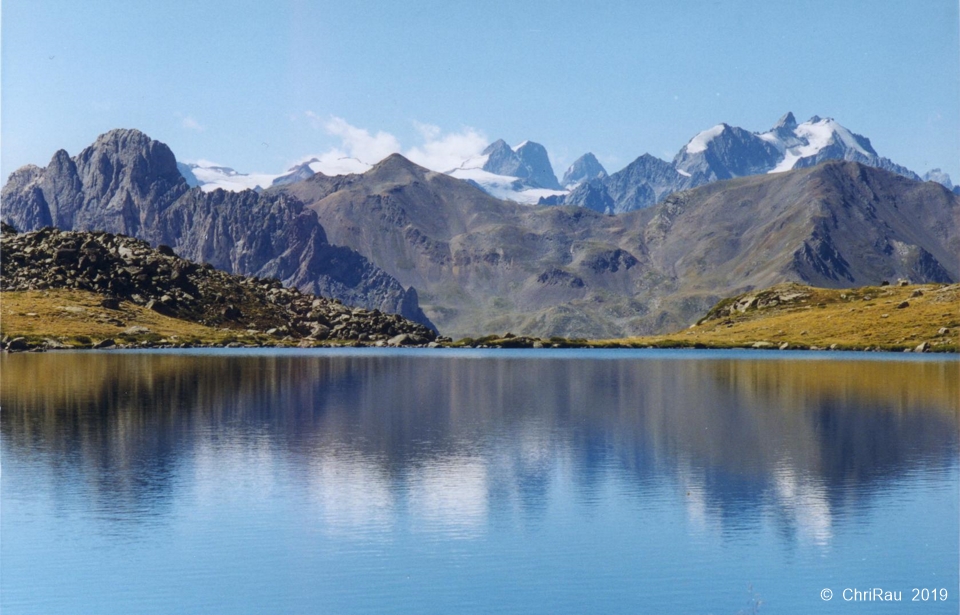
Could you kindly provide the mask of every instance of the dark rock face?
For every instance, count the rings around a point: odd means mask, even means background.
[[[403,289],[399,282],[352,250],[330,245],[315,215],[294,198],[246,191],[235,193],[220,190],[208,193],[189,187],[169,147],[135,130],[115,130],[101,136],[74,159],[61,150],[55,154],[48,168],[25,167],[15,172],[2,190],[3,219],[24,232],[50,226],[71,230],[97,230],[139,237],[154,245],[167,244],[182,256],[238,274],[274,277],[308,292],[323,293],[347,303],[402,315],[432,327],[416,303],[416,291]]]
[[[546,150],[542,144],[528,141],[516,148],[516,153],[527,173],[521,177],[529,180],[533,185],[544,188],[559,190],[560,186],[555,175]]]
[[[671,164],[648,154],[644,154],[620,171],[612,175],[585,181],[577,185],[568,195],[552,200],[544,200],[543,204],[561,204],[576,205],[607,213],[622,213],[651,206],[655,204],[671,193],[692,187],[694,183],[692,179],[679,173]]]
[[[510,176],[519,178],[526,187],[555,189],[559,191],[560,187],[552,168],[546,149],[540,144],[528,141],[524,143],[514,150],[501,139],[488,146],[481,154],[489,156],[482,168],[486,171],[500,175]]]
[[[576,160],[565,172],[561,181],[562,186],[566,188],[571,188],[582,182],[597,179],[602,179],[607,176],[607,172],[593,154],[588,152]]]
[[[51,228],[24,234],[16,234],[11,227],[4,225],[0,246],[1,277],[0,289],[7,291],[69,288],[105,294],[104,307],[117,309],[122,301],[128,301],[164,315],[216,327],[278,332],[294,339],[385,341],[406,333],[414,343],[424,343],[437,337],[431,329],[396,315],[345,306],[340,302],[302,293],[298,290],[284,287],[278,279],[229,275],[208,265],[202,266],[174,255],[170,248],[154,250],[145,242],[128,237],[100,232],[64,232]]]
[[[653,205],[671,193],[692,187],[694,183],[691,179],[680,174],[668,163],[648,154],[644,154],[622,170],[610,176],[603,182],[615,203],[614,213],[620,213]]]
[[[576,186],[571,192],[564,196],[541,198],[540,204],[549,205],[575,205],[599,212],[612,214],[617,204],[611,196],[603,179],[598,178],[583,182]],[[650,193],[647,198],[652,199],[654,194]]]
[[[782,156],[779,149],[753,133],[740,128],[723,124],[718,127],[720,133],[706,141],[704,149],[698,151],[690,145],[686,146],[678,153],[673,162],[675,168],[689,174],[692,184],[697,185],[713,181],[763,173],[773,168]]]

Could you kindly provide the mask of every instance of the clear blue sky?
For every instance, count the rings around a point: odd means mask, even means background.
[[[135,127],[170,145],[180,159],[211,159],[244,171],[278,172],[303,155],[325,151],[341,142],[323,126],[332,116],[372,132],[390,132],[405,148],[420,145],[419,121],[453,133],[469,127],[512,143],[531,138],[546,145],[557,167],[590,150],[613,172],[646,151],[668,159],[695,133],[721,122],[764,131],[789,109],[802,121],[814,114],[833,117],[852,130],[870,137],[878,152],[921,173],[939,166],[960,183],[960,53],[957,0],[660,1],[598,2],[566,1],[390,2],[279,0],[273,2],[4,0],[2,4],[2,177],[25,163],[45,165],[58,147],[75,155],[99,134],[114,127]]]

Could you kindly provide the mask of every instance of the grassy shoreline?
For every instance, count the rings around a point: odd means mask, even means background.
[[[818,289],[789,283],[723,300],[694,326],[671,334],[600,340],[553,338],[545,339],[507,334],[464,339],[445,344],[430,344],[439,347],[530,348],[666,348],[897,351],[912,351],[957,353],[960,328],[960,285],[919,285],[864,287],[852,289]],[[103,308],[99,294],[69,289],[33,291],[5,291],[0,294],[0,334],[9,350],[86,349],[90,348],[287,347],[384,346],[380,343],[304,340],[251,330],[215,328],[166,316],[129,302],[122,302],[118,309]]]

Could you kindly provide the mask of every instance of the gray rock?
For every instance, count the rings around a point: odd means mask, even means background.
[[[233,276],[212,268],[200,267],[175,255],[163,254],[137,239],[104,233],[62,232],[53,228],[20,234],[4,233],[0,238],[0,262],[5,263],[0,280],[0,290],[11,291],[24,290],[41,285],[46,288],[81,288],[99,293],[111,293],[102,303],[118,309],[123,299],[165,315],[207,325],[240,329],[265,330],[288,341],[313,335],[313,339],[365,340],[375,336],[394,336],[407,333],[416,344],[436,338],[431,329],[393,314],[357,309],[350,310],[338,303],[283,287],[274,279],[256,279]],[[82,245],[83,251],[101,253],[95,269],[84,265],[77,259],[67,259],[55,267],[49,265],[55,255],[77,250]],[[335,319],[342,321],[336,336],[323,324]],[[135,335],[150,332],[146,327],[136,326],[127,329],[125,333]],[[109,316],[103,322],[123,326],[121,321]]]
[[[488,157],[482,169],[492,173],[519,178],[528,187],[560,190],[560,185],[556,178],[546,150],[542,145],[529,141],[524,142],[514,150],[501,139],[488,146],[482,153]]]
[[[307,292],[337,297],[349,303],[394,312],[432,327],[415,301],[417,296],[352,249],[330,245],[313,212],[305,211],[301,203],[287,196],[246,191],[237,193],[221,191],[205,193],[187,183],[169,147],[135,130],[114,130],[99,136],[95,143],[73,158],[61,149],[46,168],[27,166],[13,173],[2,191],[3,218],[25,232],[52,225],[66,230],[98,230],[138,237],[162,248],[161,255],[170,256],[175,252],[194,261],[209,263],[230,273],[276,277]],[[59,262],[77,258],[70,249],[56,256]],[[129,261],[135,255],[123,249],[120,256]]]
[[[28,344],[26,338],[22,337],[16,337],[6,342],[5,349],[12,351],[22,351],[28,349]]]
[[[566,188],[570,188],[582,182],[594,179],[603,179],[608,175],[605,169],[592,153],[586,153],[575,161],[570,166],[564,174],[560,183]]]
[[[112,339],[107,338],[96,343],[92,346],[95,349],[102,349],[114,347],[117,343]]]

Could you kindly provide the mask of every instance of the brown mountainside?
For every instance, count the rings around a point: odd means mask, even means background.
[[[656,207],[613,217],[577,207],[533,207],[500,201],[461,181],[416,166],[394,154],[363,175],[333,178],[318,176],[282,189],[315,211],[331,242],[354,249],[405,285],[417,286],[424,310],[441,331],[454,337],[510,330],[524,334],[596,337],[614,337],[667,331],[688,325],[722,297],[786,281],[836,288],[866,285],[904,277],[915,282],[947,282],[959,279],[958,197],[935,183],[915,181],[858,163],[837,161],[795,171],[718,182],[673,195]]]

